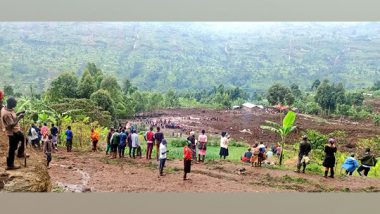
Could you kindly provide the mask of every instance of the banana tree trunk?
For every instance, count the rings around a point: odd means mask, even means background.
[[[281,148],[282,146],[281,151],[279,165],[281,166],[282,165],[284,149],[285,145],[285,140],[282,136],[281,144]]]

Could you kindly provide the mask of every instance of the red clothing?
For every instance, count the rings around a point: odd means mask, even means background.
[[[192,150],[190,148],[186,147],[184,147],[184,159],[187,160],[192,160]]]
[[[146,137],[147,141],[154,141],[154,132],[151,131],[147,132],[147,133]]]

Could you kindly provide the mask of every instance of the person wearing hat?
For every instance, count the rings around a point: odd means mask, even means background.
[[[302,164],[302,168],[303,166],[302,172],[305,173],[306,166],[308,161],[308,156],[311,150],[311,145],[308,141],[308,140],[307,136],[303,136],[302,139],[302,141],[299,146],[298,160],[297,165],[297,170],[295,170],[295,172],[300,173],[301,166]]]
[[[341,168],[345,169],[345,174],[348,175],[348,173],[351,177],[356,168],[358,168],[358,161],[354,158],[355,154],[352,153],[349,157],[346,158],[348,159],[346,159],[341,167]]]
[[[160,155],[159,157],[160,161],[159,170],[160,176],[161,176],[165,175],[163,173],[163,168],[165,167],[165,163],[167,159],[167,154],[169,151],[167,149],[167,143],[166,139],[163,139],[160,144]]]
[[[327,141],[329,142],[328,145],[326,145],[324,149],[325,155],[324,162],[323,160],[323,165],[325,168],[324,177],[327,178],[328,173],[330,170],[330,176],[328,177],[334,178],[334,169],[336,161],[335,160],[335,153],[337,152],[337,148],[335,143],[335,139],[331,138]]]
[[[187,175],[187,174],[191,172],[192,153],[192,150],[189,148],[190,144],[191,143],[187,143],[186,145],[185,143],[184,150],[184,175],[183,180],[188,180]]]
[[[189,148],[192,150],[192,160],[196,160],[196,146],[195,133],[196,132],[192,131],[191,130],[190,135],[187,139],[190,143],[190,144]]]
[[[17,158],[21,158],[25,157],[24,150],[24,135],[21,131],[20,127],[19,122],[24,116],[25,111],[16,113],[14,109],[16,108],[17,102],[15,98],[11,97],[7,101],[7,106],[1,109],[1,121],[5,129],[6,134],[9,139],[8,153],[7,162],[7,170],[12,170],[21,168],[18,166],[14,165],[15,153],[17,149]],[[28,157],[28,155],[25,156]]]

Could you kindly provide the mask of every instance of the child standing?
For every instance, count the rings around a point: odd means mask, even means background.
[[[67,152],[71,152],[72,151],[72,147],[73,133],[71,129],[71,126],[68,126],[66,132],[65,131],[66,138],[66,142]]]
[[[53,138],[52,135],[49,135],[48,138],[48,140],[44,141],[43,147],[43,151],[46,156],[47,160],[47,167],[50,168],[50,166],[49,165],[52,159],[52,155],[51,154],[53,149],[52,138]]]
[[[161,176],[165,175],[163,173],[163,168],[165,167],[165,163],[167,158],[167,155],[166,155],[168,151],[167,148],[167,143],[166,139],[164,139],[161,141],[160,148],[160,157],[159,155],[160,163],[159,170],[160,176]]]
[[[192,150],[189,148],[190,144],[191,143],[187,144],[186,144],[184,148],[184,175],[183,180],[188,180],[187,177],[187,173],[190,173],[191,171],[192,154]]]

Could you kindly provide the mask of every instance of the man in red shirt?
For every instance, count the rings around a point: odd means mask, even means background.
[[[153,151],[154,136],[153,127],[150,127],[150,130],[147,132],[146,133],[144,137],[147,142],[146,159],[151,159],[152,149]]]
[[[184,175],[183,180],[188,180],[186,176],[187,176],[187,173],[190,173],[191,169],[192,154],[192,150],[189,147],[187,143],[184,148]]]

